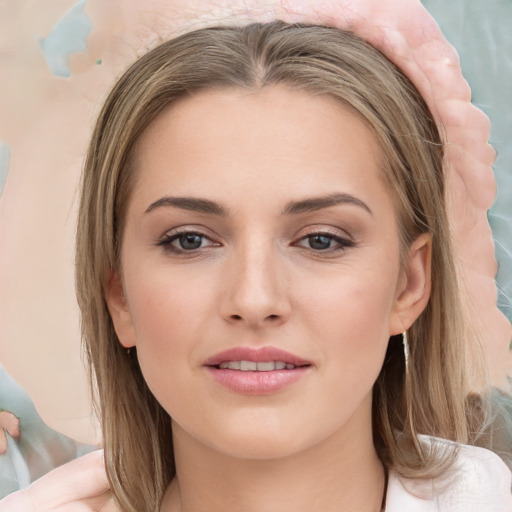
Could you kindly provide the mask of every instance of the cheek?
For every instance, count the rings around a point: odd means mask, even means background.
[[[380,268],[372,264],[366,265],[347,265],[323,276],[311,279],[301,285],[296,294],[296,298],[300,302],[304,317],[319,322],[318,329],[337,330],[340,336],[352,331],[370,332],[380,328],[387,335],[388,321],[394,306],[398,274],[398,265]],[[296,282],[300,283],[298,276]]]
[[[139,362],[150,387],[153,381],[179,380],[181,374],[197,363],[200,346],[199,342],[207,330],[208,320],[212,315],[212,309],[215,303],[212,286],[203,280],[194,280],[189,273],[169,270],[170,269],[153,267],[132,272],[132,279],[127,285],[127,292],[134,328]]]
[[[310,401],[313,405],[309,412],[313,418],[325,417],[329,410],[329,420],[324,421],[324,434],[328,435],[329,431],[347,423],[356,412],[364,409],[362,403],[371,404],[371,392],[382,367],[389,339],[389,317],[393,302],[389,291],[391,282],[387,282],[373,274],[368,274],[375,280],[351,278],[331,281],[328,290],[324,289],[315,293],[310,292],[309,305],[303,305],[308,312],[301,317],[309,323],[304,327],[307,332],[316,334],[315,339],[320,357],[318,369],[322,377],[321,385],[311,393]],[[309,418],[304,418],[305,425]]]
[[[148,264],[132,271],[130,281],[126,283],[127,294],[138,342],[149,342],[157,344],[163,341],[167,346],[171,335],[189,331],[196,328],[211,306],[213,291],[204,278],[204,273],[198,272],[193,273],[161,264],[157,265]],[[177,335],[174,342],[179,343],[181,336]]]
[[[299,318],[307,332],[314,333],[323,358],[323,362],[333,380],[340,380],[339,373],[342,367],[345,381],[362,382],[361,375],[366,375],[371,379],[379,374],[390,335],[390,320],[393,310],[398,269],[388,267],[385,272],[376,271],[375,266],[360,266],[357,271],[353,268],[346,268],[332,274],[328,281],[316,283],[316,286],[305,288],[300,292],[302,313]]]

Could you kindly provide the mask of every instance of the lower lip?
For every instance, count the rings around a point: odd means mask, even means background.
[[[229,389],[238,393],[252,395],[261,395],[274,393],[283,389],[291,385],[301,379],[309,370],[310,366],[303,366],[288,370],[276,370],[264,372],[258,371],[245,371],[225,369],[220,369],[216,367],[206,367],[216,382]]]

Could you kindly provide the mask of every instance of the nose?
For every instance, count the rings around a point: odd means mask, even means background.
[[[244,250],[235,251],[227,267],[227,275],[223,285],[223,294],[220,305],[221,315],[229,323],[243,325],[255,329],[280,325],[287,321],[290,315],[291,309],[288,293],[288,284],[284,270],[284,263],[277,250],[268,246],[264,247],[256,243],[252,244],[247,243]]]

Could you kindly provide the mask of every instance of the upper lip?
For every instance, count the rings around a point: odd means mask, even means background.
[[[311,362],[278,348],[269,346],[259,348],[245,347],[237,347],[223,351],[210,357],[204,362],[204,366],[219,366],[222,362],[237,361],[268,362],[273,361],[278,361],[299,366],[311,365]]]

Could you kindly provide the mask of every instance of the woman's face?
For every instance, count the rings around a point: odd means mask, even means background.
[[[371,430],[371,390],[381,368],[389,337],[409,326],[408,295],[414,284],[400,268],[398,232],[393,200],[380,169],[378,146],[371,131],[357,116],[329,98],[272,86],[259,92],[213,91],[199,93],[168,108],[149,126],[138,143],[134,158],[137,176],[129,203],[122,247],[122,276],[112,275],[108,300],[118,336],[124,346],[136,346],[141,369],[152,392],[172,417],[176,434],[237,457],[277,457],[298,452],[330,438],[349,438]],[[417,267],[428,267],[428,243],[424,243]]]

